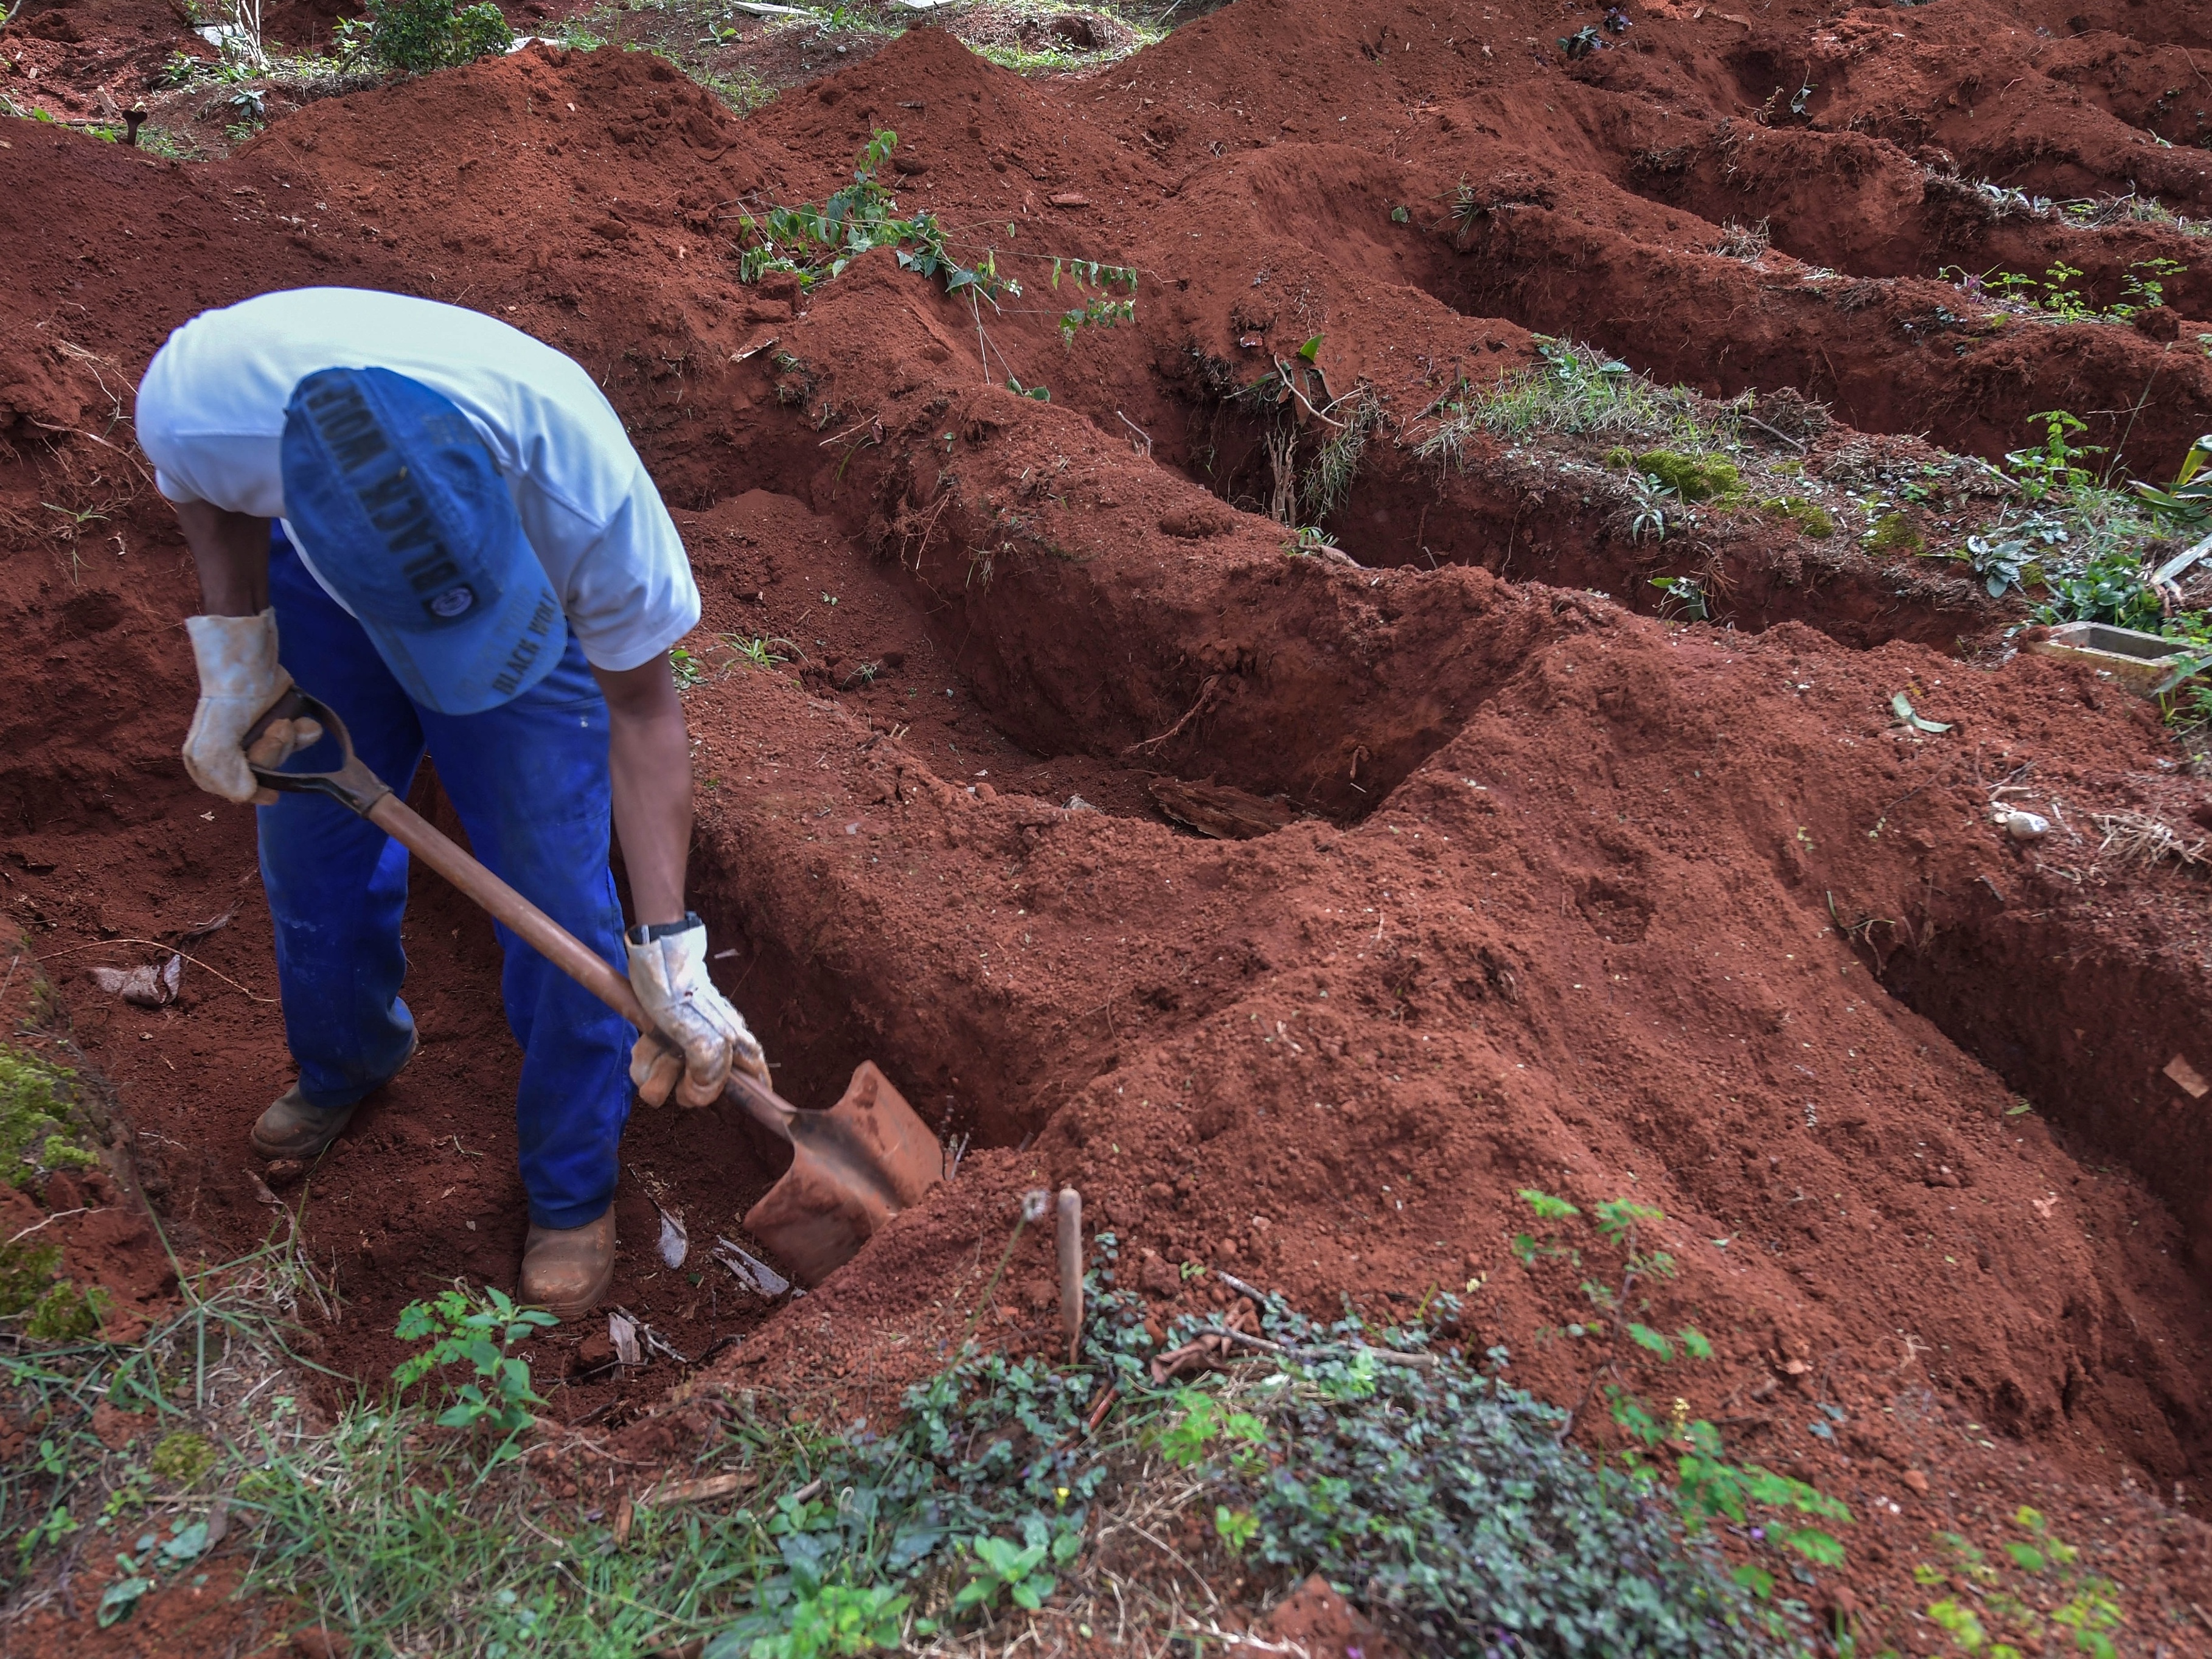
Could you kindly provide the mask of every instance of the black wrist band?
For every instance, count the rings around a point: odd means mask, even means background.
[[[703,925],[700,917],[695,912],[687,911],[680,921],[658,924],[640,924],[629,929],[626,936],[629,943],[641,945],[680,934]]]

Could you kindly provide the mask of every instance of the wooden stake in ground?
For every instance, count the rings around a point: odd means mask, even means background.
[[[1082,1202],[1079,1193],[1070,1187],[1060,1191],[1057,1202],[1057,1239],[1060,1274],[1060,1302],[1063,1327],[1066,1336],[1070,1364],[1078,1358],[1084,1319],[1084,1249],[1082,1231]]]

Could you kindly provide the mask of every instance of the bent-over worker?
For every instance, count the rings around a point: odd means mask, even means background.
[[[243,744],[296,680],[343,720],[364,763],[404,793],[427,749],[479,859],[589,947],[626,970],[641,1004],[683,1057],[627,1024],[502,927],[504,1008],[524,1057],[517,1103],[520,1170],[530,1212],[520,1293],[568,1319],[592,1310],[613,1276],[617,1147],[635,1081],[645,1099],[714,1100],[733,1064],[768,1081],[761,1046],[708,978],[706,929],[684,901],[692,809],[688,734],[668,653],[699,620],[700,600],[678,532],[615,412],[579,363],[492,317],[453,306],[379,292],[313,288],[270,294],[199,316],[176,331],[152,362],[138,393],[137,430],[196,560],[205,613],[187,621],[202,689],[183,754],[198,785],[233,802],[258,802],[260,868],[272,915],[284,1024],[298,1079],[252,1125],[251,1144],[265,1158],[313,1158],[414,1053],[418,1036],[401,993],[407,850],[345,807],[320,795],[258,790]],[[254,741],[252,763],[274,767],[320,737],[313,721],[278,720]],[[626,935],[608,860],[610,819],[623,853],[636,923]]]

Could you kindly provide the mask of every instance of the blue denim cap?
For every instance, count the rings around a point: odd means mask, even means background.
[[[456,404],[419,382],[379,368],[322,369],[301,380],[289,401],[280,454],[287,516],[316,573],[361,622],[386,663],[413,700],[441,714],[469,714],[500,706],[539,683],[562,658],[566,620],[488,448]]]

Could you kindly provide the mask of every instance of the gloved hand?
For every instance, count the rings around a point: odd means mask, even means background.
[[[196,616],[186,619],[202,690],[182,754],[188,772],[200,788],[234,802],[271,801],[275,794],[255,784],[243,739],[254,725],[294,684],[280,661],[274,609],[250,617]],[[270,769],[319,740],[323,730],[316,720],[303,719],[274,720],[252,747],[250,763]]]
[[[629,1076],[647,1105],[661,1105],[672,1090],[684,1106],[705,1106],[720,1097],[732,1064],[769,1087],[773,1085],[763,1052],[743,1018],[713,985],[708,974],[706,928],[696,915],[688,914],[682,923],[631,928],[627,936],[630,984],[655,1029],[641,1034],[633,1051]]]

